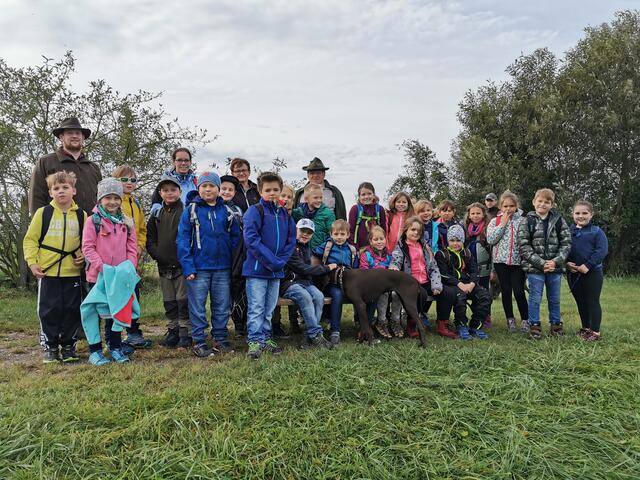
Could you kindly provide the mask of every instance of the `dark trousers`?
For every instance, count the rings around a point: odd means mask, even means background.
[[[140,327],[139,324],[139,319],[132,319],[131,327],[127,327],[127,332],[130,333],[141,333]],[[137,283],[134,292],[137,300],[140,302],[140,282]]]
[[[430,283],[420,284],[421,290],[421,294],[418,303],[418,311],[426,315],[433,301],[430,297],[436,300],[436,306],[437,320],[447,320],[450,312],[456,300],[456,293],[454,288],[449,286],[445,285],[439,295],[433,295]]]
[[[602,311],[600,303],[600,298],[603,282],[603,274],[602,270],[591,270],[587,274],[573,273],[569,272],[567,275],[569,286],[576,302],[582,324],[582,328],[589,328],[596,332],[600,332],[600,327],[602,315]]]
[[[503,309],[507,318],[514,318],[512,302],[512,293],[515,297],[519,312],[522,320],[528,320],[528,305],[525,293],[525,274],[520,266],[503,264],[504,263],[495,263],[494,267],[499,280],[501,292]]]
[[[80,277],[45,277],[39,280],[37,313],[40,321],[42,338],[46,346],[54,348],[74,345],[76,341],[76,331],[81,326],[80,306],[82,299],[82,286]]]
[[[481,328],[482,324],[490,309],[491,302],[491,298],[488,290],[477,284],[470,293],[466,293],[455,286],[455,299],[452,305],[448,304],[442,306],[447,308],[446,316],[438,318],[444,319],[448,319],[452,308],[454,312],[454,321],[457,326],[463,325],[468,326],[473,329],[477,329]],[[467,303],[470,299],[472,314],[471,321],[469,321],[466,314]]]
[[[247,301],[246,293],[243,289],[241,292],[234,292],[231,304],[231,316],[234,326],[236,332],[242,332],[246,331],[248,306]]]

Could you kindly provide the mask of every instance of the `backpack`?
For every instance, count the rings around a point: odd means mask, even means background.
[[[101,229],[101,221],[102,217],[97,213],[93,213],[91,216],[93,225],[94,225],[95,231],[97,235],[98,235]],[[127,229],[127,237],[130,233],[130,231],[131,227],[126,222],[124,223]]]
[[[42,249],[51,251],[60,255],[61,257],[42,271],[45,272],[62,261],[66,257],[73,254],[81,249],[84,221],[84,210],[77,208],[76,212],[79,229],[80,246],[72,251],[65,251],[47,245],[43,243],[45,237],[50,225],[54,211],[54,206],[48,204],[43,207],[42,218],[42,222],[40,236],[38,240],[38,246]]]
[[[326,264],[327,260],[334,245],[334,243],[332,240],[328,240],[325,245],[322,258],[322,264]],[[357,251],[355,247],[347,242],[347,244],[350,250],[351,256],[351,262],[350,267],[354,266],[357,256]]]
[[[201,250],[200,229],[200,224],[199,220],[197,216],[197,204],[194,202],[189,205],[189,219],[192,226],[195,226],[195,237],[197,248]],[[227,212],[227,232],[230,232],[234,219],[234,213],[225,203],[225,207]],[[265,212],[261,211],[261,218],[263,218]],[[192,236],[191,246],[193,246],[193,238]]]
[[[359,203],[357,203],[357,211],[356,226],[354,232],[354,242],[357,242],[359,226],[363,219],[365,220],[365,226],[367,226],[369,221],[375,220],[377,225],[380,225],[380,216],[381,208],[378,202],[375,205],[375,216],[371,217],[364,215],[364,211],[363,206]]]

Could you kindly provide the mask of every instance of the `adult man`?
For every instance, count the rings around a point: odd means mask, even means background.
[[[186,198],[188,193],[197,189],[195,172],[192,168],[192,155],[189,149],[181,147],[174,150],[172,154],[172,168],[164,173],[174,179],[181,186],[181,198],[183,205],[186,205]],[[152,215],[162,207],[162,200],[159,191],[155,190],[152,196],[152,205],[150,213]]]
[[[345,202],[343,196],[338,188],[330,184],[325,178],[326,172],[329,168],[324,166],[323,162],[315,156],[309,164],[302,169],[307,172],[308,184],[316,184],[323,187],[323,203],[334,212],[336,219],[341,219],[346,220],[347,216]],[[294,200],[294,206],[299,206],[303,201],[304,186],[296,192]]]
[[[488,193],[485,197],[484,202],[490,219],[496,217],[499,211],[499,209],[496,204],[498,199],[495,193]]]
[[[61,146],[54,152],[41,157],[33,168],[29,189],[29,206],[30,214],[33,215],[37,209],[48,204],[51,200],[46,182],[46,176],[61,171],[73,172],[77,179],[74,199],[77,205],[87,212],[91,212],[96,203],[97,191],[97,184],[102,178],[100,170],[97,164],[88,160],[82,150],[84,142],[91,134],[90,130],[82,127],[77,117],[65,118],[52,132],[61,142]]]
[[[251,171],[249,162],[247,160],[240,158],[235,158],[231,161],[230,166],[231,173],[238,181],[241,187],[237,190],[232,202],[241,208],[243,214],[252,205],[258,203],[260,199],[260,195],[258,191],[257,186],[254,182],[250,181],[249,178]]]

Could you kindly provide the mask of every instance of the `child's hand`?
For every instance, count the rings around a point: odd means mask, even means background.
[[[331,271],[336,269],[338,265],[334,263],[330,264],[327,265],[327,266],[329,269]]]
[[[573,273],[577,273],[578,272],[577,265],[573,262],[567,262],[566,264],[569,271]]]
[[[32,273],[36,278],[40,279],[45,277],[45,273],[41,269],[40,265],[36,264],[30,266],[30,269]]]
[[[550,273],[554,272],[556,268],[556,264],[555,261],[551,260],[549,260],[544,263],[544,269],[543,269],[545,273]]]
[[[84,263],[85,259],[82,253],[79,253],[75,258],[74,256],[73,262],[74,266],[78,266],[79,267],[84,265]]]
[[[433,291],[432,289],[432,294],[435,296],[439,295],[441,292],[441,290],[435,289]]]
[[[495,282],[497,280],[497,276],[496,272],[492,271],[490,274],[489,278],[491,282]]]
[[[467,288],[465,283],[459,282],[457,285],[458,289],[465,293],[468,293],[466,288]]]
[[[589,268],[585,265],[583,264],[578,267],[576,267],[577,272],[584,274],[586,274],[589,272]]]
[[[191,274],[186,277],[187,282],[188,281],[193,281],[196,277],[196,275],[195,274]]]

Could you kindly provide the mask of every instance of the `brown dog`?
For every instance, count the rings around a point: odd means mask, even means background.
[[[392,291],[396,292],[401,301],[409,319],[414,320],[418,328],[421,346],[426,348],[426,338],[424,326],[419,317],[418,307],[421,293],[420,285],[413,277],[403,272],[384,269],[347,269],[339,266],[337,269],[329,273],[329,281],[341,287],[345,295],[352,303],[360,321],[360,339],[373,345],[373,333],[369,321],[366,307],[367,303],[375,303],[382,294]]]

